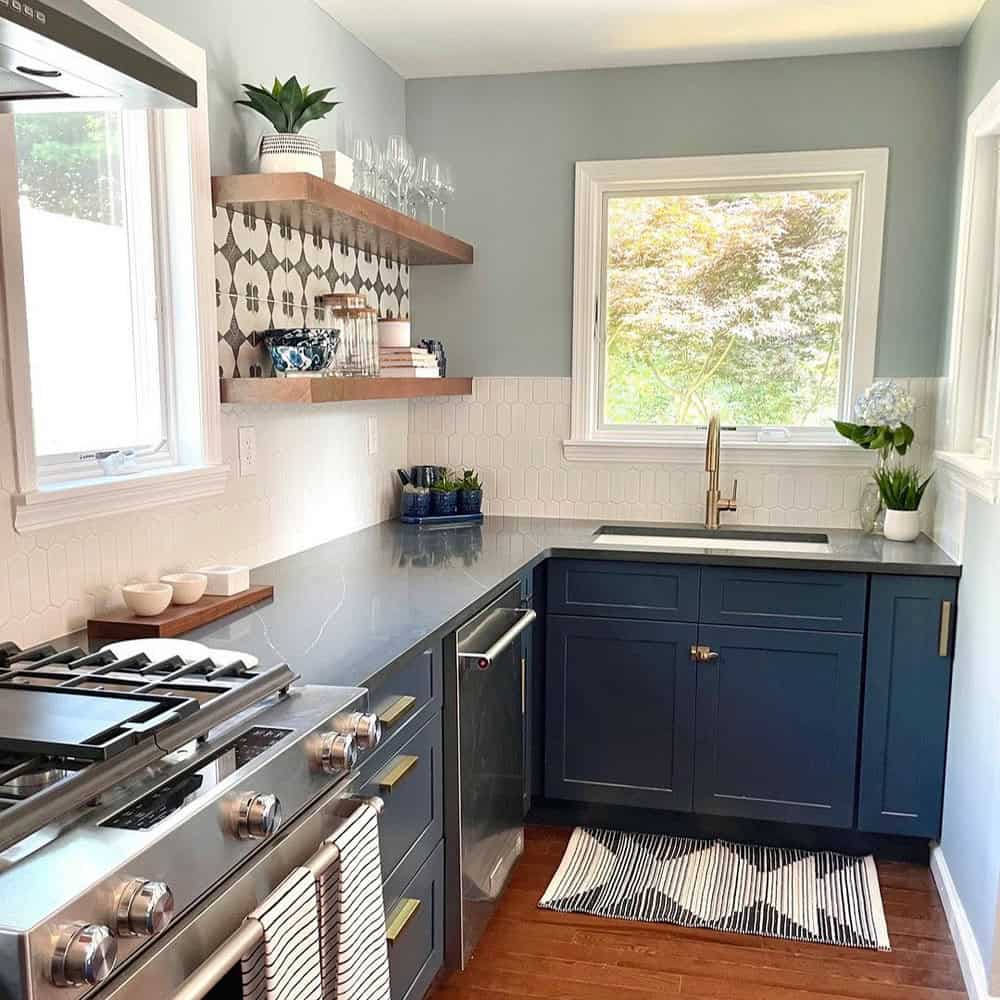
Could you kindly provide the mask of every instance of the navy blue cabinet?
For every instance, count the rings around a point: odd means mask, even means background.
[[[692,624],[550,616],[547,621],[545,794],[551,798],[690,811],[694,756],[695,667],[689,651],[696,640],[697,627]]]
[[[885,576],[872,578],[871,588],[858,826],[863,831],[937,838],[940,828],[951,677],[951,641],[956,584],[952,579],[919,577]]]
[[[698,640],[717,656],[698,666],[696,763],[694,809],[701,813],[842,827],[853,825],[861,681],[862,637],[857,635],[701,625]]]

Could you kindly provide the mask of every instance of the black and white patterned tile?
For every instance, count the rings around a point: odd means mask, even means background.
[[[334,326],[329,310],[316,301],[330,292],[355,292],[364,295],[369,307],[377,309],[382,317],[409,316],[409,266],[396,261],[383,259],[340,243],[334,244],[314,232],[301,232],[282,222],[255,219],[222,207],[214,210],[215,274],[220,374],[225,377],[262,377],[273,373],[262,335],[266,329],[302,326]]]

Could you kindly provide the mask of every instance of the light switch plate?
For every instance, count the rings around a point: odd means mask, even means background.
[[[241,478],[255,475],[257,470],[257,451],[255,429],[251,426],[238,428],[238,444],[239,472]]]
[[[368,455],[373,456],[377,455],[378,449],[378,429],[377,418],[371,414],[367,419],[367,439]]]

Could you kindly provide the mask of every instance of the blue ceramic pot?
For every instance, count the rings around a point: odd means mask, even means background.
[[[483,494],[481,489],[461,489],[458,495],[458,510],[460,514],[477,514],[481,512]]]
[[[434,516],[445,516],[457,514],[458,502],[458,491],[431,491],[431,511]]]
[[[420,493],[403,491],[402,496],[402,501],[401,512],[403,516],[412,517],[425,517],[429,515],[431,511],[431,498],[432,494],[429,491]]]

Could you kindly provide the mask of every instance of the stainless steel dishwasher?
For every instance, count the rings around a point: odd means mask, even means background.
[[[457,781],[450,782],[458,799],[455,807],[459,843],[450,856],[459,869],[455,882],[461,885],[461,912],[455,914],[458,934],[449,935],[455,944],[451,962],[464,968],[494,910],[512,868],[523,849],[525,746],[525,631],[536,618],[536,611],[524,606],[519,585],[511,588],[457,632],[454,703],[457,709],[455,744],[458,767]]]

